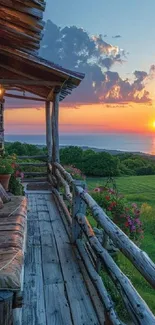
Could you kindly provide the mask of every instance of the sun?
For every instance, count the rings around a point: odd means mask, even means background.
[[[152,124],[152,125],[155,130],[155,119]]]

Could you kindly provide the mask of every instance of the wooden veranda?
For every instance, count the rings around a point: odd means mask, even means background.
[[[106,245],[109,237],[114,244],[130,261],[151,286],[155,289],[155,265],[146,254],[135,245],[113,222],[91,197],[87,191],[85,183],[73,179],[60,164],[59,153],[59,102],[65,98],[83,79],[84,75],[61,67],[38,57],[36,52],[39,47],[39,42],[43,26],[42,19],[42,12],[46,6],[43,0],[30,0],[26,1],[18,0],[0,0],[0,10],[1,14],[0,23],[3,28],[2,37],[0,43],[0,76],[1,128],[0,132],[1,154],[4,150],[4,127],[3,118],[5,97],[24,99],[28,99],[45,102],[46,122],[46,139],[48,151],[48,157],[34,157],[45,161],[34,165],[46,167],[46,180],[36,183],[35,179],[30,183],[25,185],[25,194],[28,199],[27,234],[27,246],[25,254],[23,292],[23,305],[21,309],[15,312],[14,320],[6,318],[6,308],[0,319],[0,325],[20,325],[100,325],[107,324],[120,325],[124,324],[117,314],[114,303],[101,277],[101,270],[107,273],[113,282],[124,305],[124,309],[129,313],[130,324],[142,325],[155,324],[155,318],[151,311],[125,274],[120,269],[108,250]],[[91,210],[99,229],[100,235],[95,234],[87,218],[87,207]],[[21,161],[21,166],[34,163],[26,163]],[[29,92],[23,96],[20,91]],[[0,296],[0,308],[3,301]]]

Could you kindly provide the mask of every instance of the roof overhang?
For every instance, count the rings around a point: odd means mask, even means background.
[[[6,89],[16,88],[24,90],[34,94],[46,100],[53,101],[53,94],[55,88],[60,88],[60,100],[63,100],[72,90],[78,86],[84,77],[84,75],[61,67],[53,63],[36,56],[31,55],[27,54],[15,49],[11,49],[8,47],[0,45],[0,84],[3,84]]]

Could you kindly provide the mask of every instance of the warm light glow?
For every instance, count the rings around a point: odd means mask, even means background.
[[[60,132],[67,133],[98,133],[103,132],[134,133],[141,133],[143,134],[155,132],[155,104],[151,105],[135,103],[117,104],[94,104],[71,105],[63,104],[60,105],[60,113],[59,120]],[[41,134],[45,133],[45,111],[44,106],[37,108],[5,109],[5,132],[12,134]],[[113,90],[117,96],[118,88]]]

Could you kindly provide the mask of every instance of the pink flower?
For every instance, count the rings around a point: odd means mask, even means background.
[[[23,180],[24,177],[24,173],[22,172],[21,171],[20,175]]]
[[[131,207],[132,205],[132,208],[137,208],[137,204],[136,203],[132,203]]]
[[[135,222],[139,225],[141,225],[141,221],[137,218],[136,217]]]
[[[96,188],[95,187],[94,192],[101,192],[100,189],[101,188]]]

